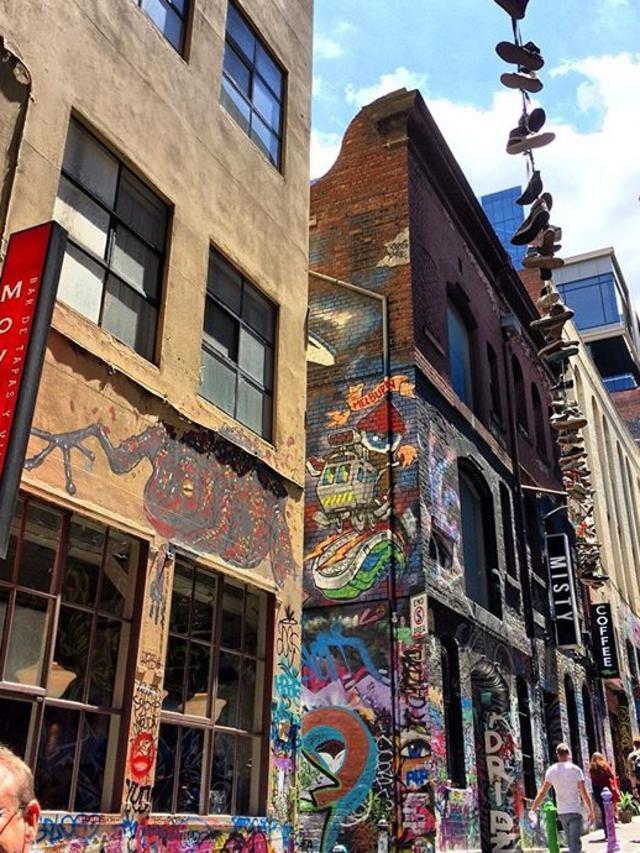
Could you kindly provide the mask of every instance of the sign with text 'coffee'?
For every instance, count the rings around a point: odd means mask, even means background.
[[[51,222],[13,234],[9,241],[0,283],[0,559],[6,556],[18,487],[30,432],[36,398],[66,242],[66,232],[56,223]]]
[[[569,648],[577,647],[581,641],[570,548],[567,534],[553,534],[546,537],[546,545],[555,623],[557,643],[558,647]]]
[[[618,678],[620,674],[615,635],[610,604],[591,604],[591,621],[595,655],[599,671],[600,678]]]

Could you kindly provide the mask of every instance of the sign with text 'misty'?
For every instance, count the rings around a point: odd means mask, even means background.
[[[602,604],[592,604],[590,608],[594,650],[599,672],[600,678],[618,678],[620,674],[615,635],[610,604],[600,603]]]
[[[574,648],[580,645],[581,639],[570,549],[567,534],[553,534],[546,537],[546,545],[551,587],[551,592],[555,617],[557,647]]]
[[[0,283],[0,558],[5,558],[9,542],[10,529],[30,430],[66,241],[66,232],[56,223],[51,222],[13,234],[9,241]]]

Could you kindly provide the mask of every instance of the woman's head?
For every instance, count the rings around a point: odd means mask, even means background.
[[[599,752],[594,752],[591,757],[590,763],[590,767],[593,769],[599,768],[606,769],[608,766],[607,760],[603,754]]]

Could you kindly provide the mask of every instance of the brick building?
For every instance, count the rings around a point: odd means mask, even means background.
[[[39,850],[292,850],[297,806],[295,771],[299,738],[299,666],[304,463],[305,351],[312,3],[305,0],[285,10],[276,2],[98,0],[58,3],[0,2],[0,135],[4,184],[0,200],[2,248],[10,234],[56,218],[69,233],[9,553],[0,563],[0,736],[34,768],[36,791],[45,811],[38,838]]]
[[[528,824],[523,799],[533,796],[551,745],[569,738],[579,759],[599,739],[583,656],[555,648],[543,535],[568,531],[548,421],[550,374],[537,357],[541,342],[527,327],[536,314],[534,306],[418,92],[400,90],[365,107],[348,126],[336,164],[312,186],[310,232],[310,292],[302,691],[301,848],[328,853],[340,842],[351,851],[372,851],[385,835],[393,850],[513,850],[542,844]]]

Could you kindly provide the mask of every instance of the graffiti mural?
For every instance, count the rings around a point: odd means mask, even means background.
[[[276,582],[282,586],[286,577],[294,573],[295,568],[286,516],[286,490],[281,480],[262,463],[214,433],[202,431],[190,431],[179,436],[174,429],[159,422],[115,445],[109,438],[109,428],[97,422],[80,429],[55,434],[37,428],[31,434],[45,444],[40,450],[26,460],[25,469],[37,469],[56,450],[63,456],[66,491],[71,495],[76,493],[72,455],[74,451],[90,463],[95,460],[95,452],[87,443],[95,440],[114,474],[127,474],[145,461],[151,464],[151,472],[143,489],[143,503],[146,516],[157,532],[166,539],[199,552],[215,555],[234,567],[254,570],[268,557]]]

